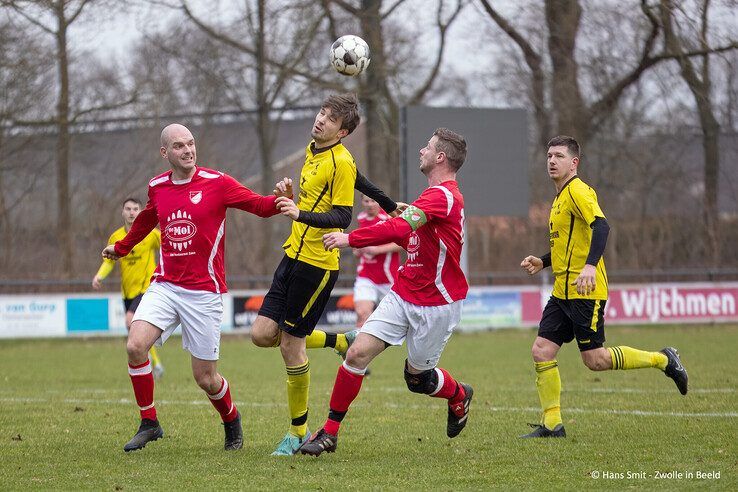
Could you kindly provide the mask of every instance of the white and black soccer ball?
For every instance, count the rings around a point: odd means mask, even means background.
[[[332,45],[330,51],[330,61],[335,70],[343,75],[350,76],[356,76],[363,72],[368,66],[370,62],[370,52],[368,44],[360,37],[353,35],[345,35],[337,39]]]

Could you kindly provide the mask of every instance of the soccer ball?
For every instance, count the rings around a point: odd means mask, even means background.
[[[330,58],[331,64],[340,74],[348,76],[356,76],[363,72],[368,66],[370,62],[370,51],[368,45],[362,38],[352,35],[346,35],[339,38],[332,44],[330,52]]]

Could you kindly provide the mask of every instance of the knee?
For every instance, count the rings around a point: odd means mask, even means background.
[[[537,343],[534,343],[531,349],[531,355],[534,361],[539,362],[550,360],[548,357],[548,354],[544,347],[543,347]]]
[[[365,368],[367,365],[368,354],[366,350],[358,344],[352,344],[349,348],[346,354],[346,362],[349,366],[357,368]]]
[[[129,337],[127,341],[126,348],[129,360],[137,362],[146,359],[148,356],[148,351],[149,347],[140,340],[135,339]]]
[[[422,394],[432,394],[436,389],[438,382],[438,377],[435,369],[426,370],[418,374],[413,374],[409,372],[406,364],[404,372],[404,376],[408,389],[412,392]]]
[[[259,347],[272,347],[276,346],[278,337],[271,333],[267,332],[263,330],[259,330],[253,329],[251,332],[251,340],[253,344]]]
[[[204,372],[195,372],[193,376],[198,386],[203,390],[209,394],[213,394],[217,392],[220,388],[220,379],[216,373]]]
[[[546,339],[538,337],[535,341],[531,349],[531,353],[532,357],[535,362],[543,362],[553,360],[556,358],[559,348],[557,344]]]

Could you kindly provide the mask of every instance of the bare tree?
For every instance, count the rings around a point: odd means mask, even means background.
[[[36,116],[41,112],[46,98],[46,86],[50,79],[49,49],[31,35],[28,24],[23,22],[12,23],[4,19],[0,19],[0,44],[3,48],[0,53],[0,116],[0,270],[7,273],[10,269],[11,259],[15,252],[13,248],[14,230],[12,216],[13,210],[21,204],[36,186],[39,170],[39,166],[32,162],[21,162],[19,156],[34,144],[28,134],[18,131],[13,126],[16,121]]]
[[[637,38],[638,45],[634,47],[637,56],[634,65],[623,69],[620,73],[612,73],[608,87],[603,87],[590,102],[583,95],[580,68],[576,55],[577,37],[582,27],[583,10],[578,0],[543,0],[542,4],[545,14],[545,24],[548,31],[547,44],[547,61],[550,65],[550,76],[547,71],[546,57],[535,47],[536,43],[527,37],[486,0],[479,0],[481,6],[491,19],[521,50],[530,73],[530,101],[534,110],[538,140],[542,148],[553,133],[574,134],[583,145],[600,131],[603,124],[611,115],[625,91],[635,83],[648,70],[663,61],[680,57],[691,57],[737,49],[738,43],[733,42],[717,47],[704,47],[679,53],[670,52],[668,48],[657,50],[657,40],[662,29],[657,14],[647,0],[640,0],[640,9],[643,15],[645,29]]]
[[[57,225],[63,271],[67,277],[71,277],[74,269],[73,264],[74,257],[70,185],[70,124],[79,117],[103,109],[97,106],[98,101],[94,101],[95,106],[79,109],[75,114],[71,102],[72,92],[70,84],[70,50],[68,44],[68,31],[70,26],[79,19],[83,11],[91,4],[101,0],[42,0],[36,1],[14,0],[2,0],[2,6],[10,8],[19,16],[45,33],[53,37],[56,49],[55,56],[58,76],[57,81],[57,92],[56,113],[53,121],[57,130],[56,160],[57,182]],[[106,105],[106,110],[119,105],[122,104]]]
[[[659,7],[660,17],[664,32],[665,43],[667,51],[674,54],[682,76],[694,97],[703,134],[704,182],[703,216],[708,239],[710,263],[714,266],[718,266],[720,254],[718,200],[719,152],[719,142],[720,126],[718,122],[712,100],[710,57],[711,50],[708,37],[710,0],[703,0],[699,8],[699,30],[695,42],[691,42],[678,33],[675,24],[675,16],[679,8],[672,0],[661,0]],[[696,48],[704,52],[700,57],[689,58],[685,53]],[[696,66],[699,60],[700,66]]]

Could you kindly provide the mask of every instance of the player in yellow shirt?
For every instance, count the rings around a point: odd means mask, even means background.
[[[566,437],[560,410],[561,383],[556,356],[561,346],[576,339],[584,365],[594,371],[618,369],[658,368],[674,381],[681,394],[686,394],[688,389],[688,375],[681,363],[677,350],[669,346],[658,352],[644,351],[625,346],[605,347],[604,322],[605,306],[608,296],[608,284],[603,255],[609,231],[609,225],[598,203],[595,191],[576,176],[580,158],[580,146],[573,137],[557,136],[548,142],[547,162],[548,172],[555,185],[557,193],[550,212],[550,252],[540,257],[528,256],[521,263],[521,267],[532,276],[547,266],[552,266],[554,281],[553,292],[542,314],[538,334],[531,350],[537,375],[536,383],[543,414],[542,424],[530,424],[535,431],[520,437]]]
[[[133,316],[144,293],[149,286],[150,280],[157,265],[156,254],[160,250],[161,234],[158,229],[153,229],[127,256],[122,258],[119,262],[121,270],[121,286],[126,314],[126,330],[130,329]],[[110,245],[124,238],[141,210],[142,203],[134,198],[127,198],[123,204],[122,213],[124,225],[111,234],[107,244]],[[103,281],[112,271],[116,262],[112,260],[104,259],[97,273],[92,280],[92,286],[95,290],[99,290]],[[152,372],[157,379],[163,375],[164,369],[155,347],[151,346],[150,357],[153,364]]]
[[[354,94],[328,96],[316,117],[311,133],[312,139],[306,149],[306,159],[300,175],[298,204],[289,199],[278,199],[276,203],[282,214],[293,219],[291,234],[283,245],[285,255],[276,270],[271,287],[251,328],[252,342],[261,347],[274,347],[279,346],[286,366],[288,404],[291,422],[289,430],[272,455],[292,456],[310,436],[307,426],[310,367],[305,348],[333,347],[340,353],[345,353],[356,332],[348,334],[330,334],[314,329],[323,312],[337,278],[339,267],[339,250],[326,251],[322,240],[323,234],[344,230],[351,222],[355,187],[378,201],[385,211],[394,212],[398,205],[359,174],[352,156],[341,140],[353,131],[359,124],[358,101]]]

